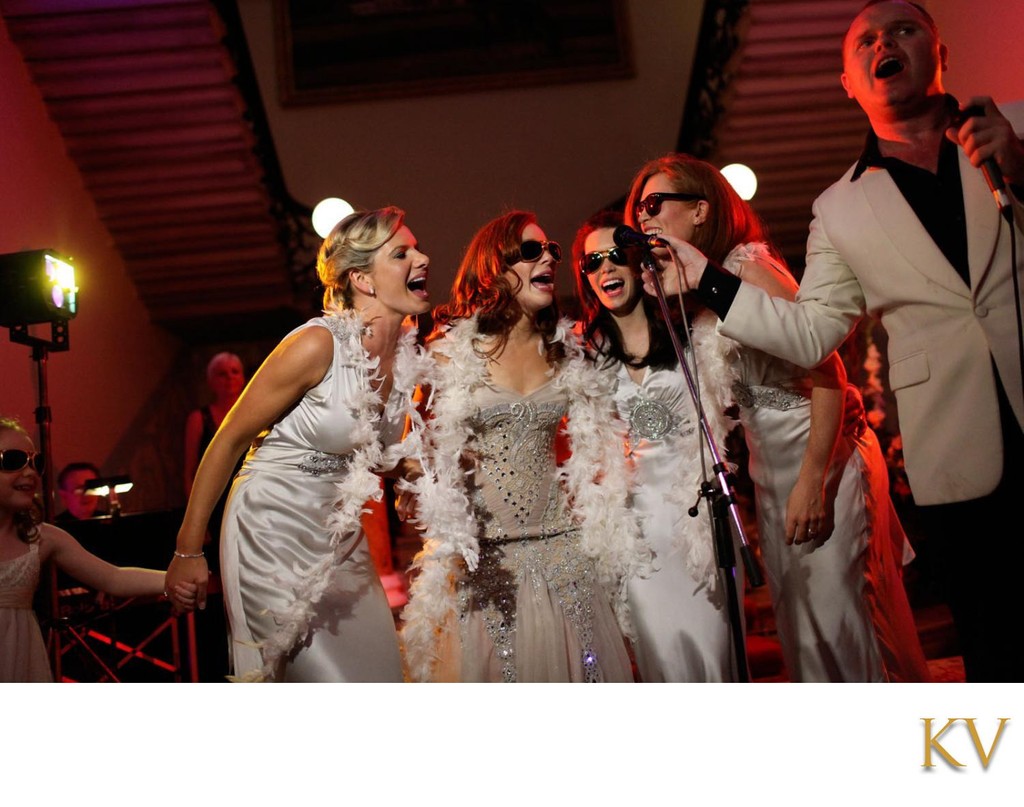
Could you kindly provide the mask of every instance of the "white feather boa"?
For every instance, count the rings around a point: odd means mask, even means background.
[[[426,539],[424,548],[413,563],[418,573],[412,585],[410,601],[403,613],[402,638],[408,672],[413,681],[430,681],[440,642],[455,622],[455,582],[464,569],[475,570],[479,557],[478,528],[469,499],[463,459],[476,439],[468,422],[476,410],[472,393],[485,379],[488,363],[473,347],[479,336],[475,317],[453,324],[432,348],[448,360],[435,366],[430,409],[432,415],[423,439],[424,475],[409,486],[417,496],[418,518]],[[559,472],[559,482],[565,485],[581,535],[581,550],[594,561],[599,581],[613,596],[612,604],[624,633],[630,637],[633,632],[626,601],[626,580],[632,575],[649,575],[652,557],[628,503],[629,479],[623,448],[613,427],[614,407],[609,378],[588,362],[568,320],[559,321],[553,338],[565,347],[566,356],[559,366],[552,384],[565,393],[569,402],[567,430],[573,452]]]
[[[690,340],[697,363],[701,400],[710,429],[724,456],[724,440],[738,422],[724,412],[735,403],[734,385],[743,379],[742,344],[720,334],[718,319],[714,313],[705,308],[693,319]],[[690,574],[697,581],[707,581],[710,590],[715,591],[718,579],[713,547],[713,536],[707,514],[702,512],[696,527],[698,538],[685,541],[681,544]],[[723,265],[729,271],[739,277],[743,262],[757,262],[789,276],[788,271],[772,257],[765,243],[738,244],[727,256]],[[685,509],[692,503],[677,493],[692,497],[695,484],[703,477],[697,453],[680,468],[679,481],[670,495],[674,503]]]
[[[360,315],[353,310],[331,310],[324,313],[333,320],[330,327],[345,365],[356,370],[362,382],[349,404],[356,425],[353,439],[358,447],[350,453],[345,473],[335,486],[337,496],[326,525],[333,551],[308,568],[294,568],[279,581],[290,589],[294,598],[286,608],[272,614],[277,625],[275,633],[261,644],[263,667],[239,679],[250,681],[273,680],[280,662],[309,632],[317,604],[329,588],[333,570],[346,559],[362,530],[361,517],[367,500],[381,500],[381,486],[377,472],[389,470],[403,457],[416,452],[422,423],[413,403],[413,393],[430,362],[416,344],[416,329],[407,323],[399,337],[393,368],[393,389],[388,416],[397,417],[403,413],[419,426],[412,439],[384,449],[378,437],[381,399],[370,383],[379,365],[378,358],[371,359],[362,344],[362,337],[367,329]]]

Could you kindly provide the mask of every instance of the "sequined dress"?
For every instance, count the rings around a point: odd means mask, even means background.
[[[739,378],[732,391],[739,410],[749,454],[749,474],[754,484],[760,547],[773,604],[776,626],[789,676],[792,681],[928,681],[928,673],[900,572],[908,543],[889,496],[887,467],[873,431],[866,429],[861,437],[840,436],[826,476],[826,486],[834,496],[835,530],[826,541],[789,546],[785,541],[786,503],[798,477],[810,431],[810,379],[807,371],[757,350],[741,347],[731,352]],[[738,247],[733,256],[750,254],[750,247]],[[726,259],[726,266],[735,272],[733,260]],[[721,345],[736,344],[717,336]],[[766,259],[755,250],[754,258]]]
[[[40,570],[39,545],[35,542],[28,545],[28,551],[12,559],[0,561],[0,682],[52,682],[52,675],[45,646],[37,619],[32,609],[33,598],[39,582]]]
[[[314,607],[310,628],[268,676],[276,681],[397,682],[403,678],[394,621],[362,532],[355,534],[335,553],[329,519],[338,497],[337,483],[345,481],[356,432],[355,400],[365,395],[368,379],[351,344],[344,337],[335,318],[323,316],[300,327],[327,327],[335,336],[333,361],[324,378],[255,442],[233,484],[222,527],[221,570],[230,624],[235,677],[250,677],[264,666],[260,646],[275,636],[281,624],[280,616],[293,602],[297,579],[333,553],[340,560],[332,566],[327,592]],[[380,437],[393,441],[400,438],[404,411],[393,394],[385,412]]]
[[[476,436],[470,495],[480,532],[480,560],[475,572],[464,572],[457,584],[457,623],[441,647],[435,680],[482,682],[633,681],[622,635],[604,590],[596,580],[593,562],[583,555],[563,489],[556,479],[555,441],[558,424],[567,411],[567,398],[549,383],[525,397],[486,382],[472,393],[477,410],[471,421]]]
[[[687,509],[695,502],[700,483],[699,436],[692,400],[682,373],[677,369],[645,369],[640,383],[635,382],[624,365],[619,364],[616,401],[621,419],[628,425],[627,449],[635,470],[634,505],[641,518],[641,530],[657,557],[657,570],[647,577],[633,576],[628,583],[629,604],[637,634],[633,649],[642,682],[718,682],[735,680],[735,670],[725,588],[717,577],[711,529],[704,506],[696,518],[688,516]]]

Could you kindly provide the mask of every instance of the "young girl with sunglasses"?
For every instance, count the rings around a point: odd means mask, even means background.
[[[647,577],[635,576],[628,581],[628,600],[636,634],[633,648],[640,679],[645,682],[722,682],[736,679],[725,587],[720,580],[715,562],[711,528],[704,507],[695,519],[688,515],[701,481],[699,434],[694,408],[656,301],[642,292],[637,251],[618,248],[613,239],[614,228],[624,222],[620,212],[604,211],[589,219],[578,231],[573,246],[575,288],[583,310],[584,337],[601,364],[617,376],[615,399],[620,417],[627,427],[626,452],[634,469],[633,505],[639,516],[643,535],[655,553],[657,570]],[[704,402],[717,440],[724,450],[724,437],[728,429],[719,409]]]
[[[45,645],[32,606],[41,571],[50,562],[55,563],[62,571],[89,586],[117,597],[154,596],[165,594],[163,572],[145,569],[116,567],[88,552],[68,533],[48,523],[42,523],[42,511],[38,498],[43,456],[36,452],[32,440],[17,420],[0,416],[0,682],[51,682],[52,677]],[[189,610],[194,606],[196,590],[194,586],[183,584],[172,591],[174,605],[180,610]]]
[[[436,328],[429,345],[436,364],[429,392],[425,472],[413,485],[426,545],[420,556],[402,633],[409,670],[415,680],[486,682],[632,681],[631,669],[615,610],[626,624],[623,578],[650,561],[628,507],[624,457],[614,436],[609,381],[586,359],[568,321],[560,321],[555,300],[555,273],[562,251],[548,239],[531,212],[512,211],[485,225],[474,237],[459,268],[449,302],[434,312]],[[564,417],[571,455],[561,468],[556,461],[556,437]]]
[[[788,675],[792,681],[921,681],[929,677],[900,574],[907,542],[889,498],[887,470],[875,436],[862,422],[848,429],[845,371],[836,353],[811,372],[719,336],[712,313],[704,310],[694,321],[691,336],[705,393],[720,402],[708,412],[737,403],[749,455],[749,473],[755,487],[758,535]],[[761,221],[714,166],[683,154],[672,154],[646,164],[633,180],[626,205],[626,223],[650,235],[689,242],[745,281],[762,286],[771,296],[793,299],[798,285],[771,247]],[[671,268],[664,272],[667,293],[679,288]],[[656,249],[653,256],[671,267],[668,250]]]

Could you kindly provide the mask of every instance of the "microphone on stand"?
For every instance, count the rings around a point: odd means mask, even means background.
[[[645,235],[631,228],[627,225],[623,224],[616,227],[613,233],[613,239],[616,245],[621,248],[638,247],[649,249],[660,247],[669,247],[668,242],[655,235]]]

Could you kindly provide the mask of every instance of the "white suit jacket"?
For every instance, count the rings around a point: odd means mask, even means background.
[[[1001,478],[1003,458],[995,373],[999,374],[1019,422],[1024,423],[1024,406],[1011,272],[1010,225],[1001,217],[982,175],[960,149],[959,160],[967,222],[970,290],[929,235],[885,169],[869,169],[852,183],[853,167],[814,202],[804,277],[796,303],[773,299],[752,285],[743,283],[720,329],[723,334],[808,368],[816,365],[841,344],[865,312],[880,320],[888,336],[889,383],[897,400],[906,468],[917,504],[935,504],[976,498],[991,492]],[[1024,210],[1015,202],[1018,278],[1024,265]]]

